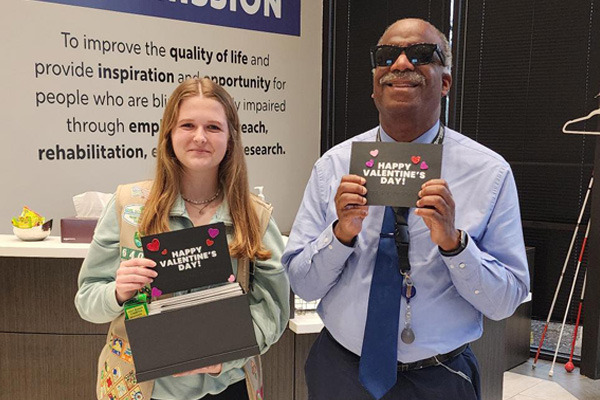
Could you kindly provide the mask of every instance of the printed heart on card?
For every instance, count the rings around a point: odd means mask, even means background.
[[[365,163],[366,166],[370,168],[373,167],[374,163],[374,161],[375,160],[371,159]]]
[[[420,166],[420,169],[423,170],[427,170],[429,168],[428,164],[424,161],[423,161]]]
[[[154,238],[151,242],[146,245],[146,248],[150,251],[155,252],[159,250],[160,248],[160,243],[158,239]]]
[[[413,156],[412,155],[411,160],[413,164],[418,164],[420,162],[421,158],[420,156]]]
[[[167,255],[168,252],[167,249],[165,249],[160,253],[163,255]]]
[[[211,238],[215,238],[219,233],[219,229],[213,228],[209,228],[208,231],[208,233]]]
[[[154,297],[160,297],[162,295],[162,291],[156,287],[153,287],[151,291],[151,296]]]
[[[369,154],[373,157],[377,157],[378,153],[379,153],[378,149],[376,149],[369,152]]]
[[[206,239],[206,243],[208,246],[212,246],[214,243],[214,241],[210,239]]]

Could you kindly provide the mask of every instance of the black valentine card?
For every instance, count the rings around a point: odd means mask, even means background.
[[[415,207],[418,199],[418,193],[423,183],[432,179],[441,178],[442,144],[426,144],[391,142],[353,142],[350,164],[350,173],[366,178],[367,205],[381,205],[399,207]]]
[[[226,235],[225,225],[220,223],[201,226],[142,237],[144,257],[151,259],[157,263],[155,269],[158,275],[151,284],[153,298],[164,294],[228,282],[232,273],[232,268]]]

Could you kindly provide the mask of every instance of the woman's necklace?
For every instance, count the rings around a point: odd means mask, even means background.
[[[217,188],[217,190],[213,196],[211,198],[203,200],[197,200],[189,199],[181,195],[182,199],[187,202],[196,205],[201,205],[210,203],[216,199],[219,196],[220,192],[220,188]]]
[[[213,201],[217,199],[220,194],[220,188],[218,188],[216,192],[211,198],[203,200],[197,200],[189,199],[181,195],[182,199],[189,204],[198,211],[198,214],[201,215],[205,208],[207,208]],[[202,207],[194,207],[197,206],[199,205]]]

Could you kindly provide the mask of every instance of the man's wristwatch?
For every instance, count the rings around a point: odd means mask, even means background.
[[[459,230],[460,234],[459,241],[459,246],[455,249],[448,251],[443,250],[442,248],[438,246],[439,251],[442,255],[447,257],[459,255],[467,246],[468,242],[468,236],[464,230]]]

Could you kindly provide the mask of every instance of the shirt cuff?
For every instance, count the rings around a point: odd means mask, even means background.
[[[463,279],[467,279],[477,275],[480,264],[480,251],[472,239],[467,232],[465,232],[467,236],[467,245],[459,254],[452,256],[444,256],[441,252],[440,254],[444,262],[453,276]]]
[[[213,378],[217,379],[224,375],[226,373],[234,369],[242,369],[246,363],[249,359],[250,358],[245,358],[243,359],[234,360],[230,361],[221,363],[222,368],[221,371],[217,374],[210,373],[206,374]]]
[[[316,252],[326,256],[328,261],[332,265],[343,265],[351,254],[355,251],[357,241],[353,240],[353,246],[347,246],[338,240],[333,231],[333,226],[337,221],[329,225],[321,234],[315,242],[315,248]]]
[[[123,305],[119,305],[116,296],[116,282],[112,281],[105,285],[105,298],[106,300],[105,305],[108,311],[113,314],[118,315],[122,313],[124,309]]]

